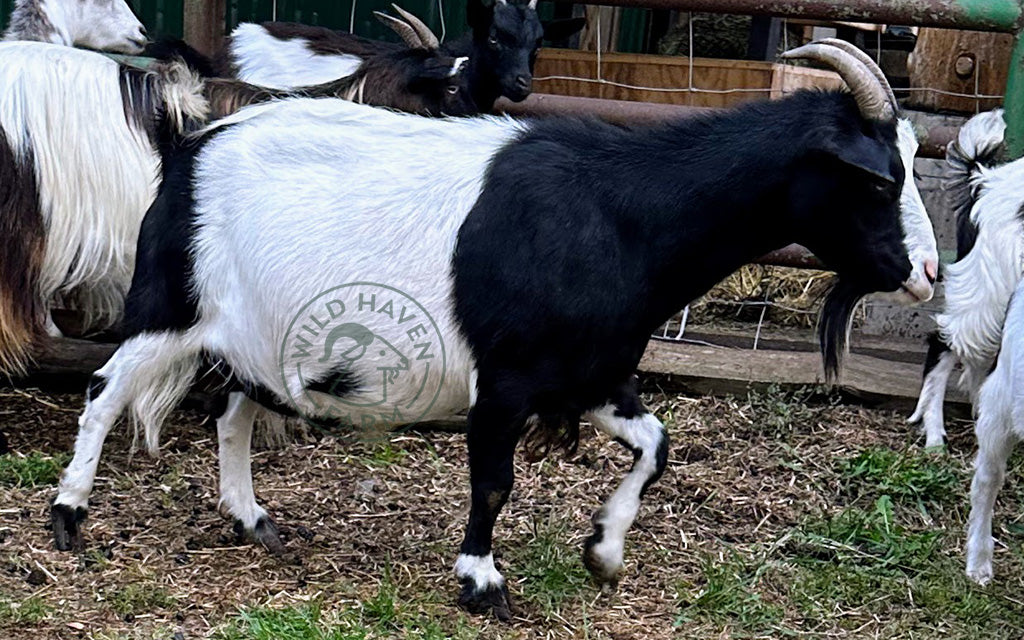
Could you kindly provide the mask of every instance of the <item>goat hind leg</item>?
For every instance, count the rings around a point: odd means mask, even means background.
[[[105,439],[125,408],[151,384],[159,384],[160,377],[174,364],[189,356],[190,351],[184,347],[181,334],[167,333],[146,333],[126,340],[102,367],[93,374],[88,387],[86,406],[79,419],[79,427],[72,459],[61,475],[57,495],[51,507],[51,526],[56,547],[64,551],[82,547],[81,523],[86,517],[88,505]]]
[[[992,534],[992,518],[996,498],[1004,480],[1007,461],[1012,451],[1014,443],[1008,418],[1002,408],[987,402],[983,390],[982,405],[976,428],[979,449],[975,463],[975,470],[971,485],[969,522],[966,548],[967,562],[966,572],[969,578],[981,585],[988,583],[993,575],[992,561],[994,549],[994,540]]]
[[[943,446],[945,438],[943,407],[948,380],[956,363],[956,356],[948,350],[939,354],[936,363],[925,373],[917,406],[913,414],[908,419],[909,423],[921,422],[921,429],[926,438],[925,447],[930,448]]]
[[[634,453],[634,462],[630,471],[613,494],[593,517],[594,531],[585,543],[584,562],[593,577],[601,584],[615,587],[623,569],[625,536],[639,512],[642,497],[647,488],[661,476],[667,463],[668,438],[662,423],[644,409],[634,391],[629,388],[621,399],[614,399],[608,404],[583,416],[598,429],[621,443]]]
[[[266,547],[272,554],[280,554],[285,550],[277,527],[263,507],[258,504],[253,489],[251,467],[251,441],[255,416],[259,405],[239,392],[231,392],[224,413],[217,419],[218,449],[220,468],[220,505],[235,521],[236,530]]]

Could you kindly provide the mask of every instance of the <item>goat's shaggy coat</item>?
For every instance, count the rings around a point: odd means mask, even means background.
[[[945,435],[942,407],[948,379],[958,361],[965,367],[960,382],[974,403],[981,383],[989,372],[999,349],[1004,319],[1011,294],[1024,269],[1024,224],[1020,212],[1024,199],[1024,162],[1018,161],[996,167],[1001,154],[1005,123],[1001,109],[976,116],[966,123],[947,153],[950,176],[947,188],[954,206],[957,223],[957,261],[945,269],[945,299],[943,312],[937,317],[939,333],[930,339],[920,399],[910,422],[922,421],[927,447],[940,446]]]
[[[248,108],[219,122],[165,167],[167,180],[144,225],[128,308],[129,338],[94,378],[72,462],[65,473],[53,510],[54,535],[62,548],[77,542],[103,439],[124,409],[131,408],[152,434],[185,390],[204,357],[220,362],[247,395],[316,418],[344,409],[351,423],[390,421],[373,405],[372,384],[383,372],[399,372],[385,349],[332,353],[299,365],[283,352],[297,313],[320,294],[347,283],[381,283],[416,301],[435,328],[446,359],[407,358],[390,389],[389,403],[423,419],[447,416],[471,404],[469,438],[473,508],[456,570],[464,586],[462,604],[508,617],[507,591],[490,553],[493,524],[512,487],[512,452],[530,421],[575,429],[582,417],[633,450],[637,462],[595,518],[595,532],[587,541],[586,566],[602,581],[613,582],[621,572],[625,534],[637,513],[643,491],[664,469],[668,441],[660,422],[643,409],[632,375],[654,327],[743,263],[790,242],[801,242],[839,271],[845,289],[858,295],[910,286],[917,297],[930,296],[930,283],[908,284],[912,270],[898,211],[903,172],[895,123],[861,114],[860,98],[838,93],[802,93],[783,100],[678,123],[632,129],[576,118],[529,123],[506,119],[428,120],[331,100],[292,99]],[[220,421],[223,466],[246,474],[252,411],[236,396]],[[258,540],[275,540],[272,523],[255,501],[249,478],[221,478],[225,505]],[[358,301],[370,329],[406,311],[368,299]],[[306,341],[323,350],[322,316],[301,321]],[[432,400],[417,390],[436,383],[440,388]]]
[[[35,42],[0,43],[0,131],[3,137],[0,159],[4,207],[0,210],[0,223],[17,249],[5,252],[0,280],[0,371],[24,372],[33,340],[57,330],[49,319],[49,309],[58,304],[82,311],[87,330],[106,328],[120,319],[134,260],[134,252],[140,219],[155,196],[159,178],[159,159],[150,136],[155,119],[166,110],[174,113],[202,108],[188,103],[189,93],[164,96],[171,87],[153,74],[122,68],[116,62],[95,53]]]

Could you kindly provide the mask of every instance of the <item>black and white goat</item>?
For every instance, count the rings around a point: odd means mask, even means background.
[[[253,496],[248,453],[255,401],[306,416],[380,425],[449,415],[470,406],[468,442],[472,485],[470,519],[456,566],[464,607],[509,617],[508,592],[491,556],[492,527],[513,486],[513,451],[525,432],[574,444],[581,417],[634,452],[634,467],[596,515],[585,563],[597,580],[614,583],[622,569],[625,536],[640,507],[641,495],[666,466],[667,436],[661,423],[644,409],[634,386],[634,372],[651,332],[670,315],[742,264],[790,242],[801,242],[839,272],[840,281],[823,310],[827,356],[838,364],[852,306],[867,292],[905,290],[909,298],[928,299],[933,287],[925,278],[914,280],[899,208],[904,175],[891,93],[861,61],[836,47],[813,43],[788,55],[825,60],[840,70],[852,93],[809,92],[682,122],[632,128],[573,118],[527,121],[499,118],[429,120],[334,100],[291,99],[247,108],[213,126],[165,167],[165,181],[143,224],[138,262],[127,304],[126,341],[91,380],[73,459],[63,474],[51,514],[57,547],[77,545],[105,436],[127,408],[152,432],[183,395],[204,358],[217,362],[236,384],[218,424],[224,505],[254,537],[276,539],[273,523]]]
[[[450,43],[439,44],[432,34],[433,44],[451,56],[468,58],[467,78],[474,101],[482,112],[490,111],[495,101],[503,95],[514,101],[522,101],[531,92],[534,62],[543,39],[558,40],[566,38],[582,28],[584,21],[580,19],[556,20],[542,24],[536,10],[537,0],[521,3],[498,0],[488,4],[481,0],[470,0],[467,5],[467,16],[471,32]],[[302,24],[266,22],[261,24],[245,23],[235,29],[220,56],[220,72],[256,85],[287,89],[299,86],[324,83],[352,73],[364,58],[393,50],[401,45],[369,40],[350,34]],[[422,33],[430,34],[429,29],[413,16],[395,6],[396,10]]]
[[[4,41],[34,41],[129,54],[139,53],[145,45],[147,40],[145,27],[140,23],[125,0],[16,0],[7,29],[2,36]]]
[[[975,116],[960,129],[957,141],[949,146],[946,156],[950,174],[947,185],[957,222],[957,261],[944,271],[945,299],[943,312],[937,317],[938,332],[930,337],[921,392],[916,410],[908,420],[912,423],[922,422],[927,447],[942,446],[945,437],[943,405],[947,383],[957,362],[964,366],[960,382],[973,402],[999,351],[1004,319],[1011,295],[1024,269],[1024,226],[1019,213],[1024,202],[1024,161],[1017,161],[999,166],[1005,127],[1003,113],[1000,109]]]
[[[102,330],[119,321],[132,272],[138,231],[143,215],[155,196],[160,170],[154,126],[168,103],[159,92],[173,88],[183,100],[198,84],[183,73],[171,82],[156,81],[140,86],[140,75],[118,67],[117,63],[95,53],[33,42],[0,43],[0,189],[0,227],[5,238],[14,238],[0,262],[0,374],[24,374],[33,349],[48,335],[61,334],[49,316],[51,307],[60,306],[82,312],[86,331]],[[410,47],[366,60],[352,75],[329,84],[285,92],[250,86],[235,80],[206,80],[201,101],[183,107],[192,119],[225,116],[241,106],[296,94],[314,97],[337,97],[428,115],[462,115],[476,111],[466,87],[464,61],[438,51]]]

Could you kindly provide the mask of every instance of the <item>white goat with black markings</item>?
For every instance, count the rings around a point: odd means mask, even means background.
[[[129,54],[140,53],[147,42],[146,30],[133,13],[125,0],[16,0],[7,29],[2,36],[5,41],[34,41]]]
[[[513,452],[522,437],[574,446],[581,418],[633,450],[635,465],[597,513],[584,560],[595,579],[613,585],[621,575],[626,533],[639,512],[641,497],[667,466],[668,440],[662,424],[641,405],[633,374],[652,331],[670,315],[741,265],[774,248],[800,241],[841,276],[822,313],[825,360],[839,366],[852,308],[869,291],[901,292],[906,301],[929,299],[933,291],[924,264],[912,264],[900,204],[905,181],[893,96],[871,67],[840,47],[817,43],[790,53],[834,65],[852,92],[809,92],[695,119],[633,129],[577,118],[526,121],[498,118],[428,120],[333,100],[291,99],[247,108],[217,123],[176,154],[140,232],[140,258],[127,302],[126,341],[92,379],[72,462],[65,471],[50,515],[57,547],[81,546],[83,522],[104,439],[126,408],[156,432],[205,359],[217,362],[234,390],[219,421],[222,499],[245,531],[272,547],[280,545],[274,524],[252,493],[248,449],[255,403],[345,425],[384,425],[452,415],[469,405],[471,512],[456,567],[463,607],[507,619],[511,615],[508,590],[491,554],[493,526],[513,487]]]
[[[972,403],[976,402],[978,391],[999,352],[1004,320],[1011,295],[1024,270],[1024,222],[1020,213],[1024,202],[1024,160],[1000,165],[1005,124],[1002,109],[976,115],[962,127],[956,140],[947,151],[950,178],[947,187],[953,202],[957,223],[957,261],[944,270],[945,298],[943,312],[937,316],[938,334],[931,337],[920,398],[910,422],[922,422],[927,447],[942,446],[945,437],[943,405],[947,383],[957,362],[963,366],[960,384],[968,394]]]

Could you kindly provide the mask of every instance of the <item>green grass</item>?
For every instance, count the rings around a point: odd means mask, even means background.
[[[800,528],[787,548],[789,559],[798,566],[800,579],[792,581],[789,597],[809,621],[835,618],[837,612],[863,608],[881,616],[890,616],[910,628],[946,628],[955,637],[1014,637],[1010,630],[1024,626],[1024,610],[1001,592],[1001,587],[979,588],[968,581],[963,573],[963,561],[956,542],[957,535],[939,527],[910,527],[899,524],[896,511],[901,508],[884,494],[869,510],[850,507],[833,516],[811,521]]]
[[[802,425],[813,424],[819,409],[814,406],[813,400],[821,394],[821,389],[809,385],[790,390],[785,390],[773,384],[764,389],[748,392],[747,401],[753,414],[753,427],[765,436],[779,437]]]
[[[724,561],[708,556],[703,562],[703,581],[695,585],[682,584],[677,586],[677,597],[680,602],[680,611],[675,622],[677,627],[692,622],[708,622],[729,627],[740,635],[762,632],[766,629],[775,627],[783,618],[783,609],[777,605],[765,601],[758,587],[769,567],[763,563],[730,550]]]
[[[939,504],[962,500],[965,481],[948,456],[896,451],[890,449],[874,447],[863,450],[855,456],[837,461],[836,470],[842,481],[843,492],[854,499],[867,495],[889,495],[894,501]]]
[[[316,601],[302,605],[277,608],[264,606],[244,608],[233,618],[219,628],[213,636],[214,640],[379,640],[397,638],[412,640],[474,640],[478,634],[476,627],[463,613],[453,614],[446,600],[432,592],[418,592],[400,593],[387,569],[376,593],[359,603],[327,610],[321,601]]]
[[[25,455],[11,454],[0,457],[0,486],[30,488],[55,485],[63,468],[70,459],[70,455],[63,453],[51,456],[35,451]]]
[[[578,596],[590,587],[589,576],[582,562],[579,549],[566,543],[569,537],[566,525],[562,522],[552,520],[542,524],[534,523],[533,537],[523,546],[509,551],[508,556],[516,574],[522,577],[520,597],[526,602],[538,607],[544,615],[549,617],[560,609],[565,603]]]
[[[383,442],[376,445],[370,453],[361,458],[369,466],[375,468],[383,468],[400,462],[408,455],[408,452],[393,445],[389,442]]]
[[[168,594],[164,588],[158,585],[140,582],[131,584],[106,592],[106,599],[111,609],[122,617],[130,615],[137,615],[151,612],[157,609],[168,609],[173,607],[177,604],[177,600]]]
[[[41,597],[33,596],[19,602],[4,599],[0,599],[0,625],[28,626],[35,625],[47,619],[53,609]]]

